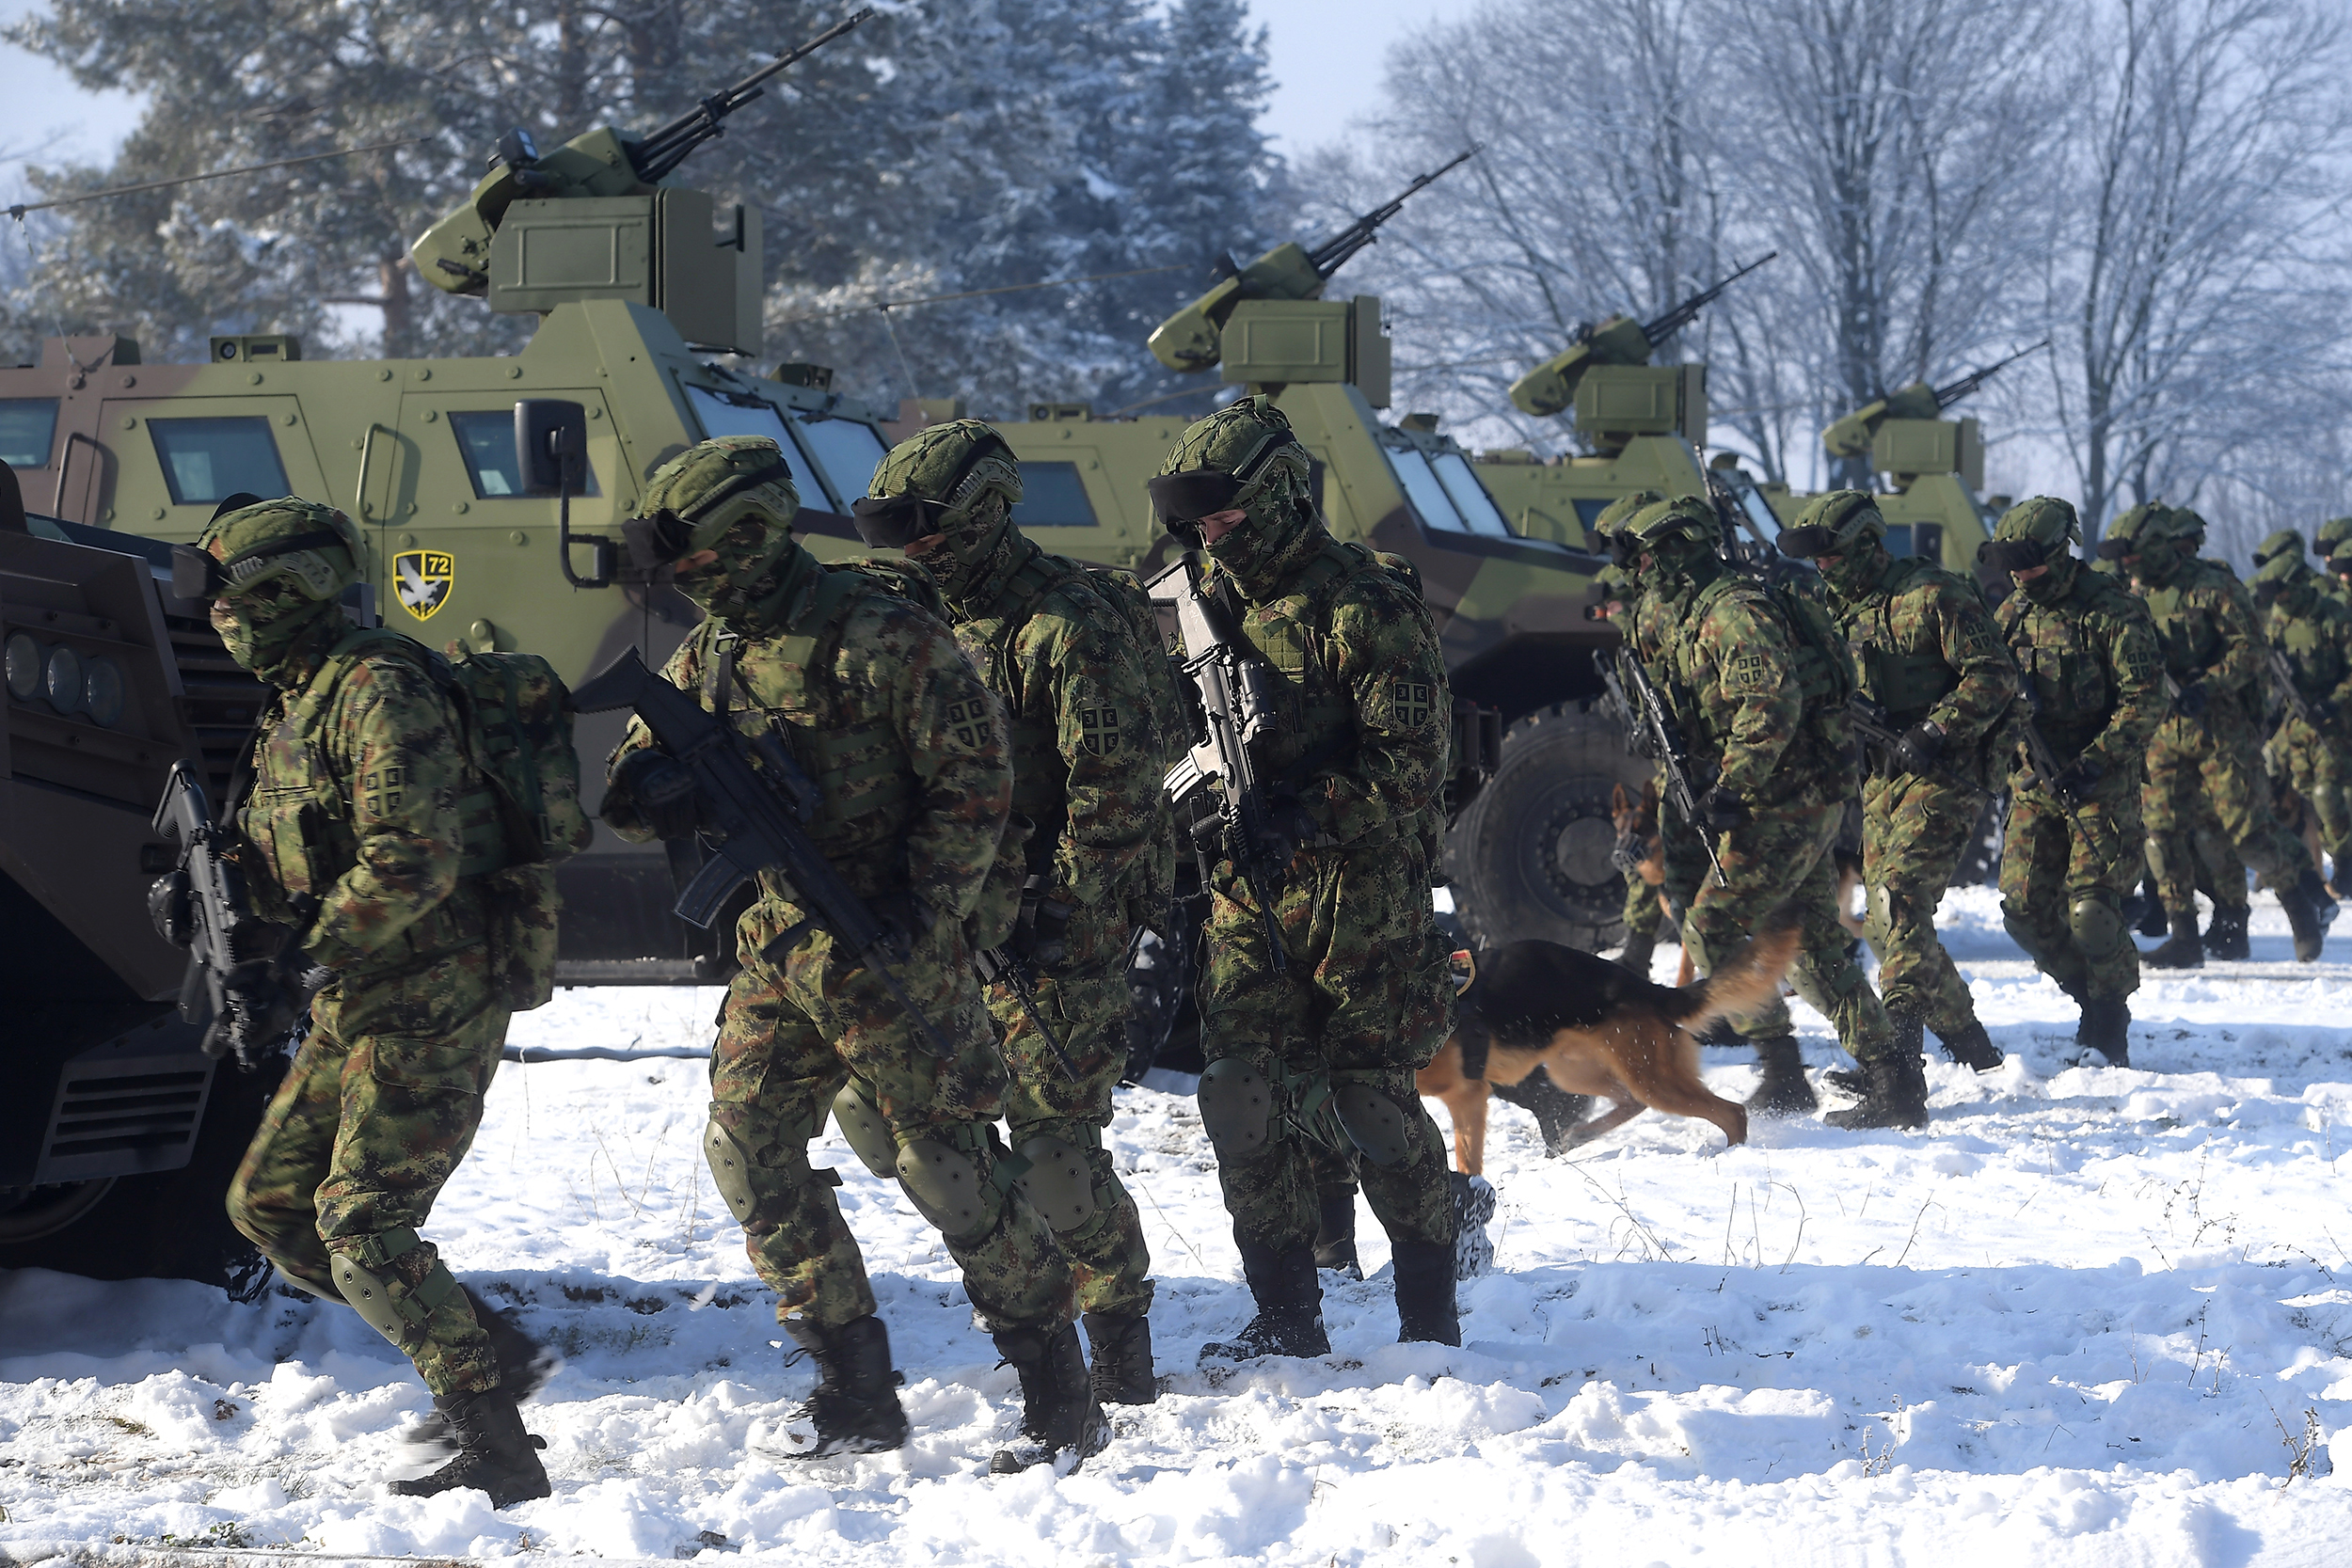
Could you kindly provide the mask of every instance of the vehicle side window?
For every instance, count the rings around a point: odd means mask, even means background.
[[[267,419],[262,416],[151,419],[148,425],[174,504],[212,504],[241,491],[267,498],[284,497],[291,492]]]
[[[0,399],[0,460],[19,469],[47,467],[54,436],[57,406],[57,399]]]
[[[523,490],[514,436],[514,419],[511,407],[494,411],[452,411],[447,420],[463,456],[476,498],[484,499],[521,498]],[[600,495],[592,465],[588,466],[583,496],[594,497]]]
[[[1098,527],[1098,518],[1088,498],[1075,462],[1025,462],[1021,466],[1024,498],[1012,510],[1012,521],[1021,528]]]

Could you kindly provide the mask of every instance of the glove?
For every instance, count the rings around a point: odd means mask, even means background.
[[[1923,721],[1906,730],[1893,748],[1893,760],[1899,771],[1916,775],[1928,773],[1946,748],[1946,733],[1932,721]]]
[[[1320,826],[1295,797],[1283,796],[1271,800],[1256,833],[1258,849],[1262,858],[1286,869],[1292,863],[1299,847],[1314,841],[1321,833]]]
[[[168,943],[185,950],[192,945],[194,935],[194,918],[191,882],[185,869],[176,869],[157,879],[151,884],[147,896],[148,912],[158,935]]]
[[[2206,684],[2202,679],[2181,684],[2173,704],[2184,717],[2195,719],[2204,714],[2208,705],[2209,695]]]
[[[1702,811],[1709,831],[1720,833],[1743,826],[1753,820],[1753,811],[1737,793],[1719,786],[1705,797],[1702,802]]]
[[[908,890],[882,895],[871,902],[874,911],[887,927],[901,955],[910,954],[935,924],[936,914],[922,898]]]
[[[205,1039],[206,1052],[216,1056],[224,1044],[240,1069],[250,1072],[291,1030],[308,1010],[310,993],[286,983],[274,958],[239,962],[224,978],[224,1012]]]
[[[2088,791],[2104,776],[2105,768],[2096,762],[2087,758],[2078,760],[2059,772],[2050,783],[2053,791],[2062,796],[2079,797]]]
[[[1041,875],[1030,875],[1025,885],[1021,912],[1011,942],[1015,956],[1040,968],[1057,968],[1066,962],[1068,956],[1067,929],[1075,906],[1044,896],[1046,879]]]
[[[660,749],[644,748],[628,753],[612,770],[605,815],[609,818],[615,803],[633,809],[640,822],[663,841],[683,839],[696,832],[701,812],[693,773]]]

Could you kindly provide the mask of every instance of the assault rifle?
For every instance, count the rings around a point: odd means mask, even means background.
[[[1186,808],[1213,783],[1216,785],[1217,817],[1200,821],[1192,831],[1197,850],[1206,851],[1207,840],[1221,836],[1225,852],[1261,910],[1273,972],[1285,973],[1287,963],[1275,910],[1286,869],[1266,853],[1266,802],[1250,752],[1251,743],[1275,727],[1277,720],[1265,664],[1244,648],[1224,610],[1200,591],[1198,552],[1188,552],[1147,583],[1152,602],[1174,608],[1184,652],[1183,673],[1192,682],[1206,721],[1206,738],[1167,771],[1163,792],[1174,807]]]
[[[198,772],[183,760],[173,765],[151,823],[157,835],[182,841],[176,866],[150,899],[162,899],[172,940],[184,936],[190,958],[179,998],[179,1016],[189,1024],[211,1015],[200,1047],[211,1058],[233,1052],[238,1066],[250,1070],[261,1052],[290,1032],[306,1012],[310,996],[327,976],[318,972],[297,975],[290,967],[317,915],[317,900],[304,894],[292,900],[300,927],[292,933],[253,914],[242,873],[227,852],[230,835],[215,820]]]
[[[782,55],[741,80],[701,100],[695,108],[625,146],[630,163],[641,180],[649,184],[657,183],[685,161],[697,148],[725,133],[722,121],[764,94],[764,82],[873,17],[874,9],[866,6],[804,43]]]
[[[2266,643],[2265,671],[2287,708],[2306,724],[2325,733],[2327,721],[2321,715],[2318,705],[2303,693],[2296,679],[2293,665],[2282,649]]]
[[[1906,733],[1893,726],[1882,705],[1858,691],[1850,695],[1848,708],[1849,721],[1867,748],[1891,757]],[[1965,789],[1979,795],[1987,793],[1982,787],[1963,780],[1940,766],[1930,768],[1925,776],[1937,782]]]
[[[1346,229],[1308,253],[1308,259],[1318,277],[1327,279],[1353,256],[1376,240],[1375,230],[1395,216],[1410,198],[1473,156],[1481,150],[1479,144],[1474,144],[1437,169],[1417,176],[1400,194],[1384,204],[1356,218]]]
[[[1657,761],[1655,743],[1644,722],[1634,699],[1629,693],[1627,681],[1619,672],[1619,663],[1634,658],[1629,650],[1622,646],[1610,651],[1600,663],[1600,672],[1606,696],[1625,734],[1628,753]]]
[[[1639,698],[1639,722],[1652,755],[1660,762],[1667,782],[1667,797],[1684,822],[1692,828],[1707,854],[1719,887],[1728,885],[1710,832],[1703,818],[1700,794],[1693,778],[1695,768],[1668,713],[1662,697],[1641,664],[1629,651],[1620,648],[1613,654],[1619,676]]]
[[[954,1053],[890,967],[907,958],[906,936],[880,918],[834,868],[803,826],[821,805],[821,793],[773,731],[750,738],[645,665],[633,646],[573,691],[574,704],[583,713],[632,708],[666,753],[692,773],[702,819],[710,826],[709,858],[677,898],[675,913],[700,928],[708,928],[731,893],[758,872],[774,871],[787,885],[793,901],[809,912],[766,945],[760,956],[772,964],[815,929],[830,933],[836,947],[869,969],[914,1024],[918,1046],[945,1060]]]
[[[2113,828],[2098,818],[2103,832],[2094,832],[2085,816],[2085,803],[2077,791],[2059,783],[2069,765],[2060,763],[2038,725],[2039,699],[2028,681],[2026,693],[2032,711],[2027,714],[2022,726],[2023,743],[2026,747],[2029,771],[2020,784],[2022,789],[2047,788],[2071,822],[2088,836],[2101,839],[2103,853],[2114,850]]]
[[[1015,957],[1003,947],[976,950],[974,966],[983,985],[1004,982],[1066,1077],[1074,1084],[1080,1075],[1063,1045],[1042,1015],[1035,994],[1033,970],[1027,960]]]

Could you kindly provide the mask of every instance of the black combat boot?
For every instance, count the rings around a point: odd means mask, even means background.
[[[2191,909],[2172,911],[2169,914],[2170,937],[2158,947],[2142,954],[2141,962],[2152,967],[2169,969],[2187,969],[2202,967],[2205,957],[2195,911]]]
[[[2096,1049],[2103,1054],[2110,1067],[2129,1068],[2128,1031],[2130,1014],[2127,999],[2122,997],[2092,998],[2083,1000],[2076,1044],[2086,1050]]]
[[[2122,915],[2126,924],[2135,927],[2140,936],[2159,940],[2167,935],[2167,917],[2154,877],[2143,877],[2140,892],[2123,902]]]
[[[1897,1049],[1862,1063],[1862,1101],[1858,1105],[1826,1114],[1824,1121],[1842,1130],[1887,1128],[1910,1129],[1924,1126],[1928,1122],[1927,1089],[1919,1050],[1919,1036],[1913,1032],[1906,1042],[1899,1033]]]
[[[1256,1316],[1230,1341],[1204,1343],[1199,1359],[1239,1361],[1265,1355],[1310,1357],[1329,1354],[1329,1343],[1320,1313],[1321,1290],[1311,1247],[1278,1249],[1243,1242],[1240,1246],[1245,1275],[1257,1307]]]
[[[820,1380],[813,1395],[793,1413],[814,1424],[817,1435],[813,1446],[791,1456],[800,1459],[817,1459],[843,1452],[878,1452],[901,1448],[910,1429],[896,1390],[899,1380],[892,1367],[886,1329],[878,1318],[867,1314],[831,1330],[799,1316],[785,1322],[786,1332],[818,1365]]]
[[[1629,934],[1616,961],[1641,980],[1648,980],[1656,945],[1655,933],[1641,935]]]
[[[1106,1447],[1111,1435],[1109,1423],[1094,1396],[1075,1324],[1067,1324],[1053,1334],[1035,1327],[998,1332],[993,1336],[999,1352],[1017,1372],[1025,1400],[1021,1430],[1030,1444],[1000,1450],[991,1459],[991,1473],[1010,1475],[1068,1451],[1079,1463]]]
[[[551,1495],[551,1486],[537,1453],[546,1441],[526,1432],[514,1394],[501,1386],[480,1392],[435,1397],[435,1404],[458,1449],[454,1458],[426,1477],[391,1481],[390,1491],[405,1497],[432,1497],[455,1488],[484,1491],[497,1509]]]
[[[1925,1027],[1922,1016],[1890,1012],[1889,1018],[1895,1032],[1896,1049],[1917,1058],[1924,1049]],[[1854,1069],[1834,1069],[1823,1070],[1822,1079],[1826,1085],[1842,1092],[1861,1097],[1868,1093],[1869,1074],[1859,1063]]]
[[[1980,1022],[1972,1019],[1967,1024],[1939,1037],[1945,1055],[1953,1063],[1967,1067],[1979,1073],[1994,1071],[2003,1066],[2004,1053],[1991,1042],[1988,1032]]]
[[[1102,1404],[1147,1405],[1155,1402],[1159,1389],[1154,1373],[1149,1318],[1144,1314],[1087,1313],[1083,1320],[1091,1354],[1090,1379],[1094,1398]]]
[[[514,1309],[495,1310],[470,1287],[461,1287],[475,1317],[486,1334],[500,1372],[500,1386],[520,1403],[532,1398],[561,1363],[553,1351],[533,1338],[520,1326],[519,1316]],[[443,1413],[437,1408],[411,1424],[401,1435],[406,1442],[452,1452],[458,1447]]]
[[[2250,909],[2247,906],[2223,906],[2216,904],[2202,939],[2202,946],[2207,957],[2217,961],[2246,961],[2250,956],[2249,927]]]
[[[1592,1097],[1570,1093],[1558,1087],[1540,1066],[1515,1085],[1492,1085],[1492,1096],[1529,1111],[1535,1117],[1548,1156],[1557,1156],[1575,1147],[1574,1133],[1588,1115]]]
[[[2306,865],[2294,888],[2278,888],[2277,897],[2288,919],[2293,936],[2295,956],[2298,962],[2315,962],[2323,955],[2325,934],[2338,911],[2335,901],[2329,896],[2316,871]]]
[[[1458,1347],[1461,1341],[1455,1291],[1454,1248],[1434,1243],[1398,1242],[1392,1247],[1396,1304],[1399,1321],[1399,1341],[1427,1341]]]
[[[1357,1280],[1363,1277],[1356,1243],[1356,1194],[1353,1189],[1338,1188],[1318,1190],[1318,1227],[1313,1244],[1313,1261],[1316,1268],[1333,1270]]]
[[[1786,1035],[1752,1041],[1761,1073],[1759,1085],[1744,1104],[1749,1112],[1760,1115],[1799,1115],[1816,1109],[1819,1100],[1805,1076],[1800,1050],[1795,1037]]]

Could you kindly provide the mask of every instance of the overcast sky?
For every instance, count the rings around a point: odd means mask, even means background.
[[[1251,0],[1251,11],[1269,30],[1272,69],[1279,87],[1264,122],[1279,150],[1291,155],[1344,134],[1347,122],[1375,107],[1385,50],[1405,31],[1436,16],[1467,8],[1467,0]],[[103,162],[138,117],[138,102],[127,94],[87,94],[52,65],[0,43],[0,80],[8,84],[9,109],[0,135],[0,190],[15,186],[22,161]],[[41,0],[0,0],[0,18],[9,22],[42,8]]]

